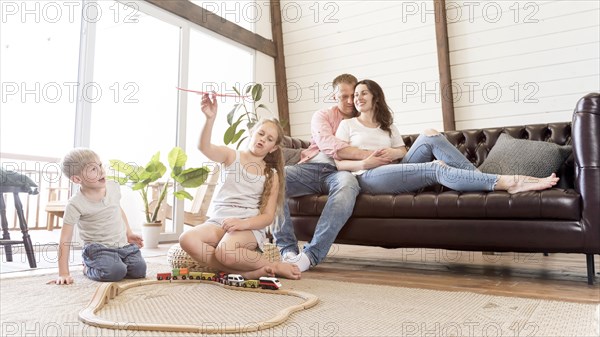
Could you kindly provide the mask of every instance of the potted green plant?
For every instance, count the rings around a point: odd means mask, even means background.
[[[141,166],[114,159],[110,161],[110,166],[115,173],[107,178],[117,181],[121,185],[127,184],[135,191],[139,191],[143,201],[146,222],[142,228],[142,235],[144,239],[144,245],[148,248],[156,248],[158,244],[158,237],[162,228],[162,224],[157,218],[161,207],[170,187],[170,179],[174,179],[175,185],[181,186],[172,194],[180,200],[194,198],[184,189],[198,187],[204,183],[209,173],[209,169],[205,167],[184,169],[188,157],[180,147],[175,147],[168,153],[168,161],[171,171],[164,184],[159,185],[159,195],[158,200],[152,210],[150,204],[151,200],[148,199],[148,190],[151,185],[164,177],[167,172],[167,168],[160,160],[160,152],[155,153],[150,160],[145,166]]]
[[[257,83],[246,88],[244,99],[239,103],[235,104],[232,110],[227,115],[227,122],[229,126],[224,134],[224,141],[225,145],[237,143],[237,149],[248,136],[241,137],[253,127],[260,118],[258,113],[260,109],[263,109],[269,111],[267,107],[263,104],[258,103],[262,97],[263,89],[262,85]],[[246,105],[246,101],[250,102],[252,106],[252,109],[248,109]],[[240,96],[242,96],[236,87],[232,89]],[[240,112],[239,116],[236,118],[236,112]],[[251,97],[247,97],[249,93]]]

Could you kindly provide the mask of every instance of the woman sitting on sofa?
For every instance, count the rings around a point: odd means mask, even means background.
[[[457,191],[484,191],[505,190],[511,194],[520,192],[546,189],[556,185],[559,179],[554,173],[544,178],[516,175],[499,175],[482,173],[457,150],[445,137],[434,130],[429,130],[424,134],[419,136],[409,151],[407,151],[398,130],[393,123],[393,115],[385,100],[384,94],[380,86],[372,80],[362,80],[356,84],[354,94],[354,103],[361,116],[342,121],[335,136],[357,147],[374,152],[365,160],[336,160],[336,165],[339,170],[352,171],[357,177],[362,192],[372,194],[396,194],[415,191],[434,184],[440,184]]]

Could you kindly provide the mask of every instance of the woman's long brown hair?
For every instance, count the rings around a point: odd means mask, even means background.
[[[358,82],[355,86],[355,90],[358,85],[362,84],[366,85],[368,89],[373,96],[373,103],[374,120],[378,123],[380,128],[385,131],[389,132],[390,138],[392,135],[391,126],[393,123],[393,114],[390,107],[388,106],[386,102],[384,93],[380,85],[372,80],[366,79]]]

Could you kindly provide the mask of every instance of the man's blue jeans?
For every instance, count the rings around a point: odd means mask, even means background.
[[[295,197],[313,194],[328,194],[328,200],[319,219],[312,239],[303,247],[303,251],[307,254],[313,266],[321,262],[326,256],[338,233],[352,214],[356,198],[360,191],[357,180],[349,171],[338,171],[334,165],[315,163],[306,163],[286,167],[286,198]],[[273,233],[278,247],[282,255],[289,251],[298,253],[298,242],[296,237],[287,202],[284,202],[284,218],[282,223],[277,227]]]

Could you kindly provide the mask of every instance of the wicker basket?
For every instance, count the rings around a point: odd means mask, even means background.
[[[188,268],[189,271],[204,272],[218,272],[203,264],[193,259],[182,249],[178,243],[172,246],[168,251],[167,256],[167,260],[171,268]],[[271,262],[280,261],[280,255],[278,250],[275,244],[269,243],[265,243],[264,248],[263,255],[271,261]]]
[[[265,256],[269,261],[274,262],[280,262],[281,260],[281,256],[279,251],[276,245],[272,243],[265,243],[264,245],[263,256]]]

